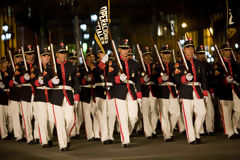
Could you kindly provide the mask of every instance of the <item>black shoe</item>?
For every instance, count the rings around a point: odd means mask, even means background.
[[[110,144],[109,141],[110,140],[106,140],[102,142],[105,146],[106,145]]]
[[[89,139],[88,138],[88,142],[93,142],[95,138],[94,137]]]
[[[113,139],[112,141],[110,138],[109,143],[110,144],[114,144],[115,143]]]
[[[174,141],[172,137],[167,139],[166,138],[165,142],[173,142]]]
[[[35,143],[38,144],[40,144],[40,140],[39,139],[35,139]]]
[[[215,135],[214,132],[210,132],[209,131],[208,136],[214,136]]]
[[[202,142],[200,138],[196,138],[196,143],[198,144],[202,144]]]
[[[152,136],[152,138],[156,138],[157,136],[158,135],[153,133]]]
[[[52,147],[53,146],[52,141],[48,141],[49,148],[50,147]]]
[[[45,144],[41,146],[43,147],[41,148],[49,148],[51,147],[47,144]]]
[[[63,148],[61,148],[60,151],[69,151],[67,147]]]
[[[231,140],[236,138],[234,133],[233,136],[232,134],[229,138],[228,136],[228,139],[232,139]]]
[[[94,141],[100,141],[102,139],[98,138],[94,138]]]
[[[147,136],[147,139],[153,139],[153,136]]]
[[[121,147],[126,148],[131,148],[130,144],[129,143],[127,144],[123,144],[123,146]]]
[[[70,142],[67,143],[67,147],[69,150],[70,146]]]
[[[234,136],[236,140],[237,139],[240,137],[238,133],[237,135],[235,132]]]
[[[7,137],[3,138],[4,141],[8,140],[12,140],[11,139],[9,136],[9,134]]]
[[[192,145],[195,144],[196,141],[195,140],[189,143],[190,144]]]
[[[26,138],[22,138],[18,140],[16,141],[18,142],[26,142]]]
[[[80,134],[76,134],[75,139],[80,139]]]
[[[31,140],[31,141],[26,144],[32,145],[37,143],[33,140]]]

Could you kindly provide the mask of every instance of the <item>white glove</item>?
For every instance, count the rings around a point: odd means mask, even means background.
[[[30,75],[27,73],[24,74],[24,78],[26,81],[30,80]]]
[[[4,89],[5,85],[4,86],[3,82],[0,82],[0,88],[3,89]]]
[[[76,109],[78,105],[78,101],[74,101],[74,106]]]
[[[142,113],[142,99],[141,98],[137,98],[137,102],[138,102],[141,113]]]
[[[43,85],[44,84],[43,79],[43,77],[41,76],[37,78],[39,79],[38,80],[39,84]]]
[[[17,83],[14,79],[13,81],[13,84],[18,85],[18,81]]]
[[[102,59],[101,61],[104,63],[106,63],[108,60],[108,54],[106,54]]]
[[[148,75],[145,75],[143,78],[144,82],[149,82],[150,78]]]
[[[162,79],[164,81],[168,81],[169,77],[167,74],[163,74]]]
[[[59,84],[60,80],[59,80],[58,76],[56,76],[52,78],[52,83],[55,85]]]
[[[227,83],[232,83],[233,82],[233,78],[230,76],[228,76],[226,77]]]
[[[104,78],[104,77],[101,73],[100,77],[103,82]]]
[[[203,97],[206,103],[208,100],[208,96],[205,96]]]
[[[120,75],[120,80],[123,82],[127,80],[127,77],[124,73]]]
[[[194,76],[190,73],[187,73],[186,76],[186,80],[188,81],[192,81],[193,77]]]
[[[90,75],[87,75],[86,77],[86,81],[89,82],[91,82],[92,79]]]

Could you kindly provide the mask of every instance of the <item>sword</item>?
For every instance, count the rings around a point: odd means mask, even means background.
[[[28,69],[26,60],[23,46],[21,48],[23,59],[25,70],[27,73]]]
[[[188,73],[189,70],[189,67],[188,66],[183,52],[179,41],[178,40],[177,44],[182,57],[184,64],[185,67]]]

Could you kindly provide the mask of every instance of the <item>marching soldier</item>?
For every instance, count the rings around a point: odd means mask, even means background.
[[[186,129],[187,139],[189,144],[194,144],[195,142],[199,144],[202,143],[200,137],[200,131],[204,121],[206,112],[204,101],[204,99],[207,95],[207,87],[205,71],[201,63],[197,60],[193,58],[194,50],[194,45],[192,40],[188,39],[184,44],[184,48],[183,49],[186,62],[183,66],[177,63],[175,65],[175,77],[176,81],[179,85],[179,97],[182,101],[182,107]],[[192,113],[195,113],[195,121],[193,124],[193,120]]]
[[[17,77],[20,77],[20,71],[21,67],[23,64],[22,62],[23,60],[21,52],[21,49],[18,49],[15,53],[13,60],[14,59],[15,72],[12,71],[12,78],[9,83],[10,88],[9,99],[10,99],[9,106],[9,113],[12,118],[13,126],[14,137],[15,137],[17,142],[23,142],[27,140],[23,137],[23,129],[22,129],[20,116],[21,112],[20,99],[21,92],[20,83],[19,83],[14,79],[20,79]]]
[[[213,93],[213,83],[212,85],[213,79],[212,72],[212,68],[211,64],[207,63],[205,60],[205,51],[203,45],[199,45],[201,46],[198,46],[196,51],[197,53],[197,59],[202,62],[202,64],[205,68],[206,76],[208,84],[208,98],[207,98],[205,103],[206,105],[206,113],[205,122],[206,130],[208,135],[213,135],[214,131],[214,106],[212,100],[211,94]],[[202,128],[201,134],[205,133],[204,132],[204,128]]]
[[[145,74],[143,71],[140,79],[142,95],[142,107],[143,123],[144,133],[145,131],[145,136],[149,139],[157,137],[156,130],[158,119],[158,114],[156,92],[157,92],[156,87],[157,79],[156,64],[152,63],[151,61],[152,57],[152,53],[150,51],[148,46],[146,46],[143,55],[144,64],[147,72]]]
[[[96,107],[96,101],[94,85],[95,85],[94,78],[94,70],[96,67],[94,63],[95,59],[95,55],[92,53],[92,49],[91,47],[87,49],[86,58],[87,68],[84,67],[84,70],[81,71],[80,79],[79,80],[81,85],[81,89],[80,94],[81,95],[80,100],[82,102],[85,125],[87,139],[89,142],[96,141],[100,140],[100,134],[99,123],[100,123]]]
[[[224,132],[228,137],[230,139],[236,138],[238,135],[237,127],[238,125],[240,114],[240,103],[239,99],[240,95],[239,84],[240,79],[239,76],[240,71],[238,69],[236,62],[232,61],[231,56],[231,48],[228,42],[222,46],[221,52],[225,67],[227,68],[228,74],[218,63],[219,70],[215,72],[215,78],[216,78],[218,82],[215,89],[215,93],[219,100],[220,106],[219,105],[223,124]]]
[[[115,67],[110,76],[111,80],[114,85],[111,91],[112,98],[114,98],[120,129],[122,145],[125,149],[130,147],[130,139],[129,137],[132,132],[133,129],[138,118],[138,101],[141,105],[141,100],[142,96],[139,78],[140,78],[139,73],[138,65],[136,61],[129,59],[128,58],[129,47],[127,38],[126,40],[121,41],[119,45],[118,50],[120,54],[120,62],[118,63],[121,63],[123,67],[123,73],[120,73],[119,68]]]
[[[50,74],[52,78],[48,81],[48,86],[52,88],[50,92],[49,93],[49,101],[50,101],[52,105],[52,109],[54,117],[56,129],[57,129],[57,133],[60,151],[68,151],[70,147],[70,138],[71,132],[73,129],[75,125],[76,116],[74,112],[74,107],[78,105],[77,104],[79,100],[79,86],[77,76],[76,77],[77,72],[77,68],[71,62],[67,62],[67,54],[68,52],[65,47],[63,43],[60,44],[60,48],[56,53],[56,64],[57,74],[53,73]]]
[[[37,110],[38,124],[38,128],[40,136],[40,141],[42,148],[48,148],[52,146],[52,140],[51,142],[53,128],[54,126],[54,118],[52,110],[52,106],[49,103],[49,92],[47,88],[47,83],[50,78],[49,72],[50,74],[51,72],[51,65],[49,64],[50,58],[50,52],[46,49],[48,48],[44,48],[44,50],[40,53],[40,57],[42,65],[42,72],[41,74],[40,67],[40,66],[34,69],[34,77],[31,81],[32,85],[36,87],[35,91],[34,102],[36,106]]]
[[[179,100],[177,96],[176,89],[176,83],[174,79],[174,65],[171,61],[170,63],[171,57],[171,52],[172,52],[167,44],[162,47],[160,54],[162,58],[164,69],[165,67],[165,74],[163,71],[162,73],[158,79],[159,86],[158,91],[159,89],[159,94],[158,98],[159,102],[159,106],[160,120],[162,128],[162,132],[164,137],[165,142],[172,142],[173,140],[173,132],[176,125],[179,119],[180,115],[180,109]]]

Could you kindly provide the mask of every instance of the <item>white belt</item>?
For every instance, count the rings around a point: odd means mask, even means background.
[[[80,85],[80,87],[89,88],[95,88],[95,85]]]
[[[151,81],[148,82],[143,84],[144,85],[154,85],[155,83]]]
[[[187,82],[186,85],[192,86],[193,85],[197,86],[201,86],[201,83],[197,82]]]
[[[9,92],[11,90],[9,89],[4,89],[3,91]]]
[[[165,82],[161,84],[158,85],[161,86],[169,86],[167,85],[172,86],[176,87],[176,84],[175,84],[171,82]]]
[[[131,84],[135,85],[135,83],[131,80],[127,80],[122,83],[124,83],[128,84],[126,83]]]
[[[96,88],[98,86],[113,86],[113,84],[109,82],[104,83],[106,82],[97,82],[99,83],[95,83]]]
[[[62,85],[58,86],[57,86],[53,88],[49,88],[51,89],[55,90],[53,89],[58,89],[63,90],[61,89],[69,90],[73,90],[71,86],[67,86]]]
[[[41,87],[36,87],[36,89],[44,89],[42,90],[48,89],[46,90],[53,89],[45,86],[43,86]]]
[[[31,86],[31,84],[21,84],[21,86]]]

